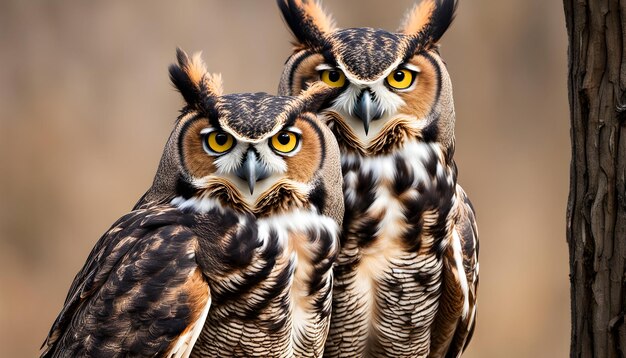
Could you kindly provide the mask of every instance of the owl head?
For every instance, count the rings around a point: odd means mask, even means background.
[[[219,204],[220,206],[264,216],[297,208],[316,210],[339,220],[343,206],[341,199],[341,178],[338,147],[332,134],[314,113],[335,90],[327,85],[312,86],[297,96],[274,96],[263,93],[223,94],[220,76],[208,73],[199,55],[190,58],[181,50],[177,50],[178,64],[171,65],[169,70],[171,80],[186,102],[166,145],[153,185],[136,206],[152,201],[173,201],[180,206],[193,206],[201,210],[202,206]]]
[[[444,148],[452,148],[454,141],[454,110],[450,78],[438,50],[438,42],[453,20],[456,6],[456,0],[424,0],[411,9],[397,32],[368,28],[335,28],[332,18],[325,13],[318,2],[303,0],[278,0],[278,4],[285,20],[296,39],[294,52],[286,62],[279,89],[279,94],[297,94],[318,82],[323,82],[337,89],[337,94],[328,107],[329,122],[343,150],[356,151],[365,154],[379,154],[389,152],[409,138],[427,142],[440,142]]]

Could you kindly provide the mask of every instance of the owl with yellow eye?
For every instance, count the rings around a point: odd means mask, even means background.
[[[396,32],[370,28],[337,28],[318,2],[303,0],[277,0],[283,17],[296,39],[294,51],[286,62],[279,88],[281,95],[295,95],[321,82],[338,90],[321,112],[339,143],[344,183],[345,214],[342,228],[341,249],[334,270],[335,280],[331,326],[325,352],[325,357],[459,357],[468,345],[475,325],[478,278],[478,238],[474,210],[465,192],[457,182],[457,167],[454,160],[455,145],[454,124],[456,119],[453,101],[451,80],[439,50],[440,40],[453,20],[457,4],[455,0],[423,0],[406,13],[404,22]]]
[[[298,96],[274,96],[263,93],[222,94],[220,77],[207,73],[198,55],[191,58],[179,50],[177,64],[170,67],[171,80],[186,102],[168,140],[153,183],[131,212],[120,218],[98,242],[72,284],[64,305],[44,344],[42,357],[114,356],[161,357],[321,357],[329,328],[333,280],[332,267],[339,247],[338,236],[343,216],[342,181],[337,143],[330,131],[315,114],[335,89],[325,85],[313,86]]]

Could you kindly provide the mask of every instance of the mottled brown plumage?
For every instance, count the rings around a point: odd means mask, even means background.
[[[452,21],[456,6],[456,0],[423,0],[408,12],[398,32],[367,28],[339,29],[333,26],[318,26],[332,22],[318,2],[302,0],[278,0],[285,21],[297,39],[294,52],[286,62],[279,89],[279,94],[290,95],[300,93],[322,81],[336,88],[338,92],[322,112],[340,145],[346,207],[339,257],[334,269],[335,281],[331,327],[325,350],[325,357],[459,357],[471,338],[475,320],[476,289],[478,284],[478,242],[474,212],[463,190],[457,183],[457,172],[454,160],[454,124],[455,118],[451,81],[438,49],[438,42]]]
[[[170,357],[321,357],[330,321],[332,274],[331,268],[338,252],[338,231],[343,218],[342,181],[337,143],[329,130],[314,114],[333,90],[325,85],[314,86],[301,95],[277,97],[262,93],[222,95],[220,76],[208,74],[198,56],[191,58],[179,50],[177,64],[170,67],[171,80],[187,101],[167,143],[153,184],[130,213],[118,220],[98,242],[72,284],[67,299],[44,344],[42,357],[113,356]]]

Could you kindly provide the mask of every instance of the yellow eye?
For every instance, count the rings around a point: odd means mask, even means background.
[[[235,142],[233,136],[225,132],[221,131],[213,131],[208,134],[205,139],[206,145],[210,151],[216,154],[221,154],[226,152],[233,147]]]
[[[411,86],[413,82],[414,78],[414,73],[406,69],[398,69],[390,74],[387,78],[388,85],[395,89],[405,89]]]
[[[332,87],[344,87],[346,80],[345,76],[343,72],[339,70],[334,69],[332,70],[321,70],[321,80]]]
[[[270,146],[276,151],[284,154],[289,153],[293,151],[297,148],[299,141],[299,137],[296,133],[285,131],[281,131],[272,137],[270,141]]]

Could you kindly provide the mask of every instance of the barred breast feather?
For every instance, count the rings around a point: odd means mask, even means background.
[[[466,335],[460,334],[471,329],[473,318],[475,294],[475,229],[473,213],[464,192],[456,183],[455,167],[436,143],[410,142],[393,154],[370,157],[347,153],[342,159],[346,210],[340,253],[336,267],[332,323],[325,353],[326,357],[423,357],[447,347],[453,341],[462,348]]]

